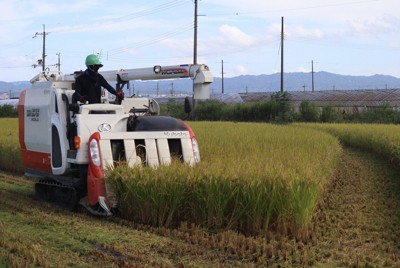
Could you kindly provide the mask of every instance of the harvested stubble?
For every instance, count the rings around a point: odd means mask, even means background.
[[[267,124],[215,122],[191,122],[190,124],[196,134],[202,155],[202,162],[193,168],[174,163],[170,166],[162,166],[157,169],[142,167],[129,168],[121,166],[109,171],[108,181],[113,185],[120,200],[122,214],[137,221],[159,226],[171,226],[187,221],[212,230],[233,229],[248,234],[263,234],[272,229],[285,233],[289,232],[302,236],[306,235],[311,221],[312,213],[318,199],[333,172],[341,150],[338,140],[330,135],[318,131],[290,126],[280,126]]]

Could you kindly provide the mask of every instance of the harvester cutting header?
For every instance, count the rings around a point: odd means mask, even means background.
[[[103,90],[100,103],[88,103],[83,98],[74,99],[77,90],[75,85],[78,78],[83,72],[65,75],[59,72],[51,73],[43,72],[31,79],[32,87],[21,92],[18,109],[19,113],[19,136],[22,160],[27,173],[41,178],[35,185],[36,196],[43,200],[57,203],[72,210],[79,203],[97,215],[110,215],[117,204],[112,197],[112,192],[104,181],[106,169],[122,161],[130,166],[139,165],[147,165],[153,167],[170,164],[173,158],[190,165],[200,162],[200,153],[194,133],[185,122],[171,117],[159,116],[159,104],[153,98],[117,98],[115,104],[108,100],[108,92]],[[209,99],[209,87],[214,79],[206,65],[197,65],[185,64],[170,66],[156,66],[145,68],[99,72],[108,81],[117,81],[116,92],[122,92],[123,87],[131,80],[153,80],[183,78],[192,78],[194,87],[194,99]]]

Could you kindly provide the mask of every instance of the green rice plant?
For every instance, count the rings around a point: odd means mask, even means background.
[[[191,201],[191,208],[192,213],[191,218],[193,222],[216,229],[220,229],[225,227],[226,223],[232,219],[237,215],[231,210],[236,208],[234,205],[232,208],[232,202],[237,197],[239,189],[236,185],[235,181],[231,180],[227,180],[217,175],[215,176],[211,175],[199,174],[193,182],[192,180],[191,193],[194,197]]]
[[[184,177],[179,171],[183,168],[173,168],[162,166],[156,169],[138,167],[130,168],[121,165],[109,171],[109,177],[113,177],[113,184],[114,190],[119,197],[120,206],[125,208],[121,210],[125,217],[132,218],[139,222],[149,224],[156,226],[164,226],[168,227],[172,225],[177,216],[176,216],[182,208],[186,193]]]
[[[278,197],[276,196],[283,192],[276,189],[279,187],[278,183],[273,183],[270,181],[264,181],[256,180],[253,182],[244,184],[238,197],[241,202],[243,213],[243,215],[240,220],[239,226],[244,226],[244,230],[250,234],[267,232],[270,227],[271,222],[279,213],[277,206]]]
[[[10,261],[8,260],[1,260],[0,258],[0,267],[3,268],[10,268],[11,266]]]

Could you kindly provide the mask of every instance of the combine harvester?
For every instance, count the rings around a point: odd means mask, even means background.
[[[101,104],[92,104],[72,103],[73,89],[76,75],[63,75],[59,73],[41,73],[31,80],[32,86],[21,93],[18,107],[19,117],[19,138],[22,160],[27,175],[41,178],[35,185],[35,193],[38,199],[54,203],[68,209],[73,209],[79,204],[84,206],[92,213],[98,215],[111,215],[113,210],[118,205],[113,194],[104,181],[105,171],[121,161],[126,162],[129,166],[140,165],[156,166],[171,163],[171,159],[175,157],[185,164],[193,165],[200,160],[200,153],[194,133],[186,123],[173,117],[159,116],[159,104],[152,98],[126,98],[120,103],[110,103],[108,97],[108,92],[104,91]],[[120,91],[131,80],[152,80],[182,78],[192,78],[194,85],[194,99],[209,99],[209,87],[213,80],[211,73],[206,65],[178,65],[165,67],[157,66],[146,68],[100,72],[107,81],[117,81],[116,90]]]

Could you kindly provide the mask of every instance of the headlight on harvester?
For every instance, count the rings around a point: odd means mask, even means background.
[[[101,163],[100,159],[99,146],[98,141],[96,139],[92,139],[90,142],[90,153],[91,159],[94,165],[98,167],[100,167]]]
[[[189,133],[192,145],[193,154],[195,162],[195,163],[199,163],[201,159],[200,158],[200,152],[199,148],[195,135],[193,131],[185,121],[180,120],[182,124],[186,127]]]
[[[200,153],[198,144],[196,138],[193,136],[191,139],[192,143],[194,158],[195,158],[195,162],[198,163],[200,162]]]

